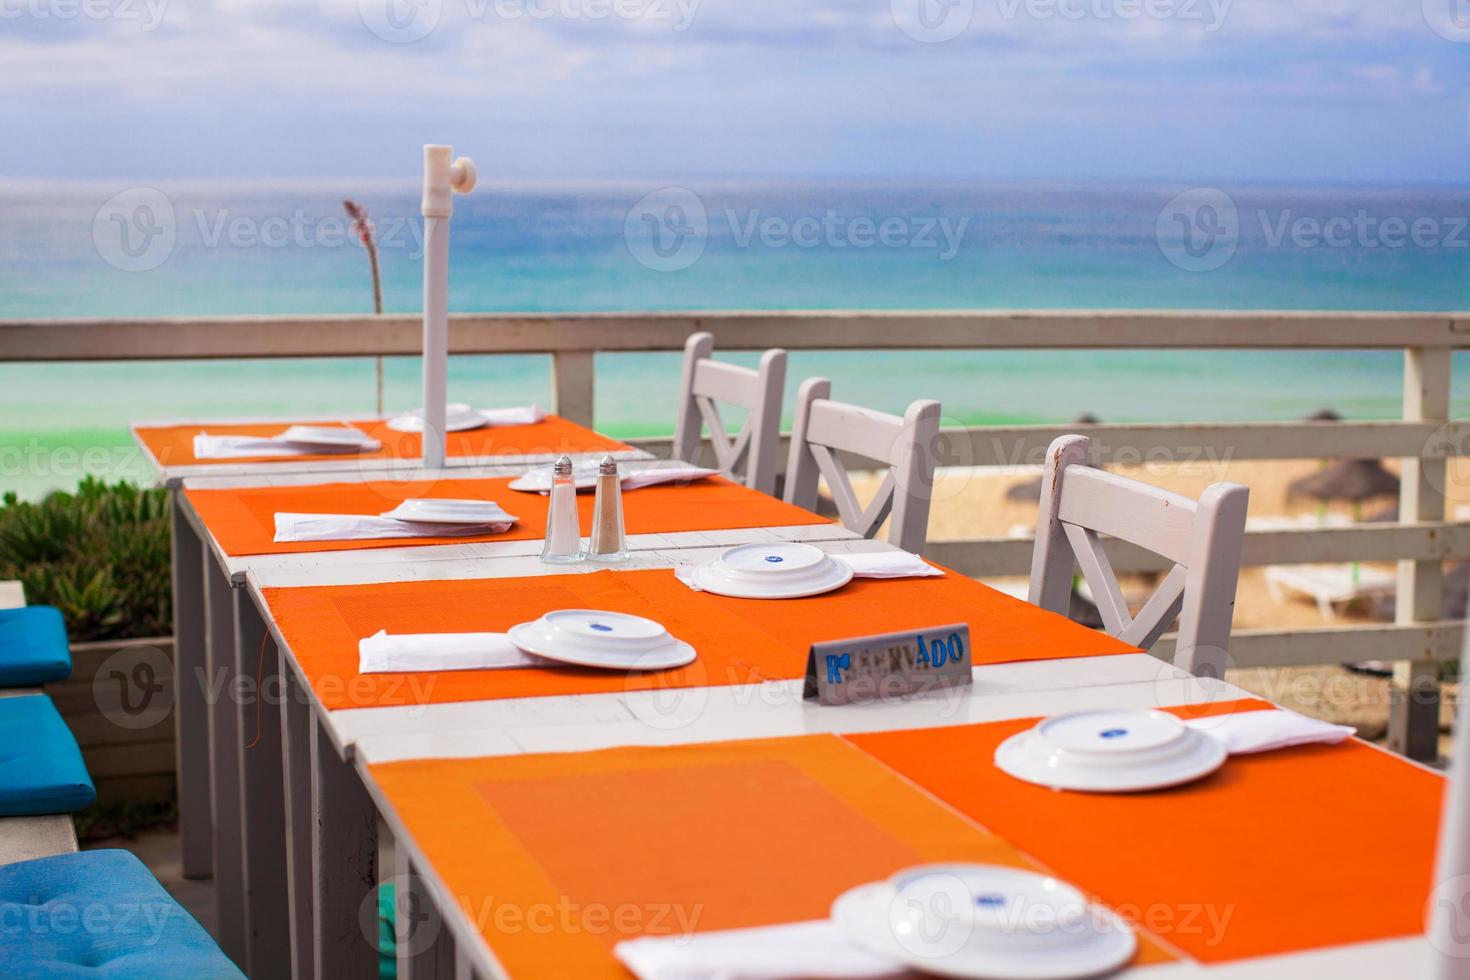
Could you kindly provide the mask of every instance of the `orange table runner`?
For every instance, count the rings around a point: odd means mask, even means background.
[[[1199,783],[1154,793],[1115,795],[1057,792],[1013,779],[992,766],[994,749],[1006,738],[1033,725],[1036,718],[989,724],[851,736],[853,743],[1044,864],[1049,870],[1145,925],[1175,947],[1206,964],[1423,933],[1443,787],[1442,777],[1359,741],[1233,757],[1219,772]],[[1236,702],[1172,710],[1187,717],[1272,707],[1263,701]]]
[[[547,496],[508,489],[512,478],[482,478],[321,484],[309,486],[213,490],[189,489],[185,493],[202,522],[228,556],[322,552],[487,541],[541,540],[545,533]],[[721,529],[826,524],[828,519],[718,476],[683,485],[656,485],[624,493],[625,528],[628,534],[652,534]],[[493,500],[520,519],[507,533],[342,541],[274,542],[276,512],[378,515],[408,499],[451,498]],[[586,492],[577,496],[582,526],[591,527],[594,495]]]
[[[954,573],[928,578],[881,580],[856,579],[838,591],[802,600],[744,600],[691,591],[669,569],[557,574],[531,577],[264,589],[272,617],[326,709],[740,684],[801,677],[812,642],[964,622],[970,625],[973,663],[981,664],[1133,653],[1135,648]],[[358,641],[382,629],[395,633],[502,631],[555,609],[586,608],[629,613],[653,619],[698,650],[698,660],[678,670],[628,674],[567,667],[363,675],[358,673]]]
[[[621,940],[826,919],[832,901],[845,890],[916,864],[949,861],[980,862],[1040,870],[1014,847],[947,808],[836,736],[817,736],[650,749],[627,748],[575,754],[400,762],[369,767],[383,798],[512,977],[627,977],[610,951]],[[1159,962],[1170,957],[1143,936],[1138,963]]]
[[[248,457],[228,459],[198,459],[193,452],[194,437],[200,433],[265,437],[277,436],[293,424],[341,425],[340,419],[249,424],[205,423],[152,427],[137,427],[134,431],[161,467],[262,462],[274,463],[406,459],[418,459],[422,452],[421,435],[390,430],[385,420],[351,420],[353,424],[383,444],[377,452],[317,454],[286,457]],[[628,450],[626,445],[552,414],[541,422],[527,425],[497,426],[447,434],[447,453],[450,458],[534,455]]]

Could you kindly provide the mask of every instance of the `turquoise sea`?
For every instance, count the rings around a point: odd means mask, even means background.
[[[907,308],[1169,308],[1441,310],[1470,308],[1470,195],[1462,188],[1332,188],[997,184],[916,186],[830,181],[782,185],[686,180],[675,185],[487,186],[456,202],[450,306],[457,311]],[[418,310],[421,228],[414,188],[343,182],[337,185],[51,186],[0,183],[0,318],[365,312],[372,308],[366,255],[346,229],[340,198],[360,199],[378,221],[388,311]],[[817,372],[833,378],[836,396],[895,411],[918,396],[941,399],[948,423],[1062,421],[1086,410],[1113,421],[1290,419],[1327,404],[1354,418],[1394,417],[1399,411],[1402,357],[1393,352],[1020,352],[793,354],[792,385]],[[0,487],[30,495],[72,483],[82,471],[142,476],[127,447],[126,422],[141,418],[372,412],[375,398],[373,361],[347,360],[0,365]],[[598,427],[622,435],[668,432],[672,425],[677,356],[671,354],[598,357]],[[451,397],[484,405],[549,401],[548,364],[541,357],[462,357],[451,364]],[[385,402],[390,412],[417,404],[417,362],[399,357],[386,362]],[[1456,413],[1470,415],[1470,380],[1457,371]]]

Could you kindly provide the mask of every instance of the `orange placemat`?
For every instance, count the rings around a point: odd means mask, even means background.
[[[610,951],[617,942],[638,936],[671,936],[827,918],[832,901],[845,890],[919,863],[969,860],[1025,868],[1037,867],[1003,839],[974,825],[837,737],[817,736],[650,749],[628,748],[575,754],[401,762],[369,767],[383,798],[511,976],[626,977]],[[1169,956],[1145,938],[1137,962],[1159,962]]]
[[[185,494],[203,523],[227,555],[236,556],[337,551],[485,541],[539,540],[544,537],[548,497],[509,489],[510,478],[334,483],[308,486],[213,490],[189,489]],[[682,485],[658,485],[626,492],[623,497],[626,533],[649,534],[721,529],[826,524],[828,519],[717,476]],[[377,515],[391,509],[407,499],[448,498],[494,500],[519,520],[506,534],[343,541],[274,542],[276,512]],[[583,527],[591,527],[595,495],[584,492],[577,497]]]
[[[161,467],[262,462],[276,463],[400,459],[418,459],[422,452],[421,435],[389,430],[386,420],[352,420],[350,422],[383,444],[376,452],[347,454],[336,453],[281,457],[255,457],[224,459],[196,459],[193,450],[194,437],[202,431],[214,435],[276,436],[294,424],[319,425],[341,425],[341,420],[325,420],[248,424],[208,423],[134,428],[135,433]],[[497,426],[447,434],[447,453],[449,457],[515,456],[626,450],[631,447],[552,414],[539,423],[527,425]]]
[[[1442,777],[1354,739],[1336,746],[1309,746],[1234,758],[1207,780],[1172,790],[1126,796],[1057,792],[1012,779],[990,764],[996,747],[1007,737],[1036,723],[1030,719],[991,724],[850,736],[853,743],[1010,842],[1060,876],[1148,926],[1165,941],[1205,964],[1420,934],[1431,880],[1443,782]],[[1264,701],[1234,701],[1202,708],[1173,709],[1186,717],[1270,708]]]
[[[733,599],[687,589],[669,569],[544,575],[531,577],[264,589],[272,617],[326,709],[740,684],[801,677],[811,642],[968,621],[975,664],[1133,653],[1135,648],[949,571],[941,578],[878,580],[856,579],[838,591],[814,598],[773,601]],[[587,608],[628,613],[654,619],[699,651],[696,662],[676,670],[628,674],[573,668],[539,668],[362,675],[357,672],[359,640],[383,629],[396,633],[502,631],[555,609]]]

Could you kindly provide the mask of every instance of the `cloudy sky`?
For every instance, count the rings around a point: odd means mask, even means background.
[[[1463,182],[1470,171],[1470,0],[0,0],[0,178],[116,179],[402,177],[419,171],[419,144],[446,141],[475,156],[486,176],[513,178],[783,177],[796,175],[923,178],[1204,179],[1405,183]]]

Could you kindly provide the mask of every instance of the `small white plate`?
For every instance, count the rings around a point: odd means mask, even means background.
[[[936,864],[907,869],[885,881],[859,886],[841,895],[832,907],[831,918],[851,942],[927,974],[983,980],[1071,980],[1108,973],[1130,961],[1138,944],[1131,927],[1111,911],[1088,902],[1082,892],[1054,878],[1014,868],[975,864]]]
[[[489,423],[485,416],[464,403],[451,403],[446,406],[446,430],[450,432],[467,431],[483,427]],[[401,432],[422,432],[424,424],[424,409],[416,408],[390,420],[387,424],[390,429]]]
[[[281,441],[295,444],[358,448],[378,445],[367,433],[354,427],[342,426],[326,426],[294,425],[275,438]]]
[[[552,486],[553,469],[550,465],[530,470],[510,483],[509,488],[517,491],[539,493],[549,493]],[[598,475],[598,460],[585,460],[573,462],[573,481],[578,490],[595,488]]]
[[[683,666],[697,658],[693,646],[675,638],[658,622],[628,614],[582,609],[552,611],[534,621],[513,626],[506,632],[512,643],[525,652],[570,664],[627,671],[657,670]]]
[[[694,583],[702,590],[731,597],[773,599],[808,597],[835,590],[847,584],[854,575],[852,567],[833,559],[820,549],[808,544],[778,543],[745,545],[729,549],[718,558],[695,567],[692,574]]]
[[[1228,754],[1222,741],[1183,724],[1176,716],[1156,710],[1105,709],[1067,713],[1049,718],[1003,742],[995,752],[995,763],[1001,770],[1021,780],[1053,788],[1093,792],[1139,792],[1175,786],[1203,778],[1223,765]]]
[[[397,508],[379,515],[385,518],[426,523],[460,524],[464,525],[502,523],[514,523],[518,518],[507,513],[496,502],[483,500],[419,498],[402,502]]]

